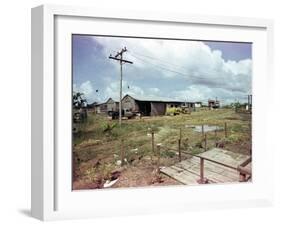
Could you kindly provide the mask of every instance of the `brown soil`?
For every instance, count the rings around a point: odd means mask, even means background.
[[[135,161],[131,164],[127,164],[122,167],[117,168],[113,169],[111,173],[121,172],[117,175],[118,181],[110,188],[145,187],[149,186],[170,185],[180,185],[180,183],[173,179],[167,176],[162,174],[158,175],[155,168],[150,160],[144,160],[140,161]],[[92,159],[86,163],[81,164],[79,170],[77,167],[76,171],[77,175],[73,183],[73,190],[86,189],[98,189],[103,188],[103,184],[104,184],[106,180],[111,178],[102,178],[98,176],[96,181],[88,181],[79,173],[77,171],[82,171],[83,173],[90,164],[93,167],[98,167],[96,160],[94,164]],[[167,162],[171,160],[163,160],[163,162]]]

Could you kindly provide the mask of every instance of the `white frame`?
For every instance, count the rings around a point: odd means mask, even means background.
[[[121,19],[136,21],[176,23],[187,24],[196,24],[245,27],[259,29],[265,29],[267,41],[267,56],[266,69],[268,73],[268,82],[267,89],[269,92],[272,83],[273,39],[273,24],[271,20],[232,17],[200,16],[165,13],[141,12],[107,10],[72,7],[48,5],[44,5],[32,9],[32,203],[32,216],[43,220],[47,220],[67,218],[75,218],[99,216],[110,216],[114,215],[114,210],[105,211],[105,209],[98,211],[91,209],[80,211],[62,211],[56,209],[57,192],[56,192],[56,180],[57,178],[55,169],[57,162],[55,151],[55,144],[54,133],[57,123],[55,116],[55,87],[56,85],[54,77],[55,67],[54,59],[55,49],[55,16],[66,16],[92,18],[105,18],[114,20]],[[169,203],[172,208],[162,209],[155,209],[151,208],[145,209],[141,206],[133,205],[127,207],[127,213],[122,213],[123,209],[115,212],[115,215],[153,212],[176,211],[201,208],[200,205],[204,208],[219,208],[249,206],[257,206],[272,203],[273,198],[272,189],[272,179],[268,179],[264,187],[262,192],[247,199],[235,200],[222,202],[222,200],[216,202],[208,203],[202,201],[192,202],[192,207],[188,207],[189,202],[177,202]],[[272,155],[273,150],[266,150],[268,162],[263,166],[267,166],[268,173],[272,168]],[[216,187],[209,187],[207,191],[212,192]],[[263,94],[269,98],[270,92]],[[178,188],[169,188],[170,191]]]

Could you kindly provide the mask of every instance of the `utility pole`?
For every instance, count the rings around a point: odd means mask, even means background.
[[[127,52],[127,50],[125,46],[124,48],[122,48],[120,52],[116,52],[118,53],[113,57],[110,53],[109,59],[111,59],[119,61],[120,65],[120,91],[119,108],[119,124],[121,127],[122,119],[122,82],[123,76],[122,65],[126,63],[133,64],[133,62],[132,61],[124,60],[123,57],[123,53]]]

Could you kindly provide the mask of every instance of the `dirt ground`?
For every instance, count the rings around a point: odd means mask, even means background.
[[[164,175],[157,173],[157,157],[156,144],[161,144],[160,153],[160,167],[174,165],[178,160],[178,142],[181,133],[181,149],[194,154],[205,152],[204,140],[201,132],[195,131],[194,126],[208,125],[217,127],[216,131],[209,131],[205,132],[207,137],[207,149],[217,146],[235,152],[245,154],[249,154],[251,149],[251,115],[246,113],[237,113],[232,109],[219,109],[217,110],[204,110],[185,115],[169,116],[147,117],[140,119],[136,119],[124,120],[120,128],[117,121],[113,121],[102,115],[89,114],[88,120],[84,123],[78,125],[78,133],[73,134],[73,189],[98,189],[103,188],[107,183],[114,182],[109,188],[154,186],[165,185],[178,185],[178,182]],[[152,145],[152,130],[154,133],[154,140],[155,146],[153,152]],[[224,126],[227,122],[227,136],[225,136]],[[124,155],[124,161],[121,167],[121,156]],[[183,154],[182,159],[190,157]]]

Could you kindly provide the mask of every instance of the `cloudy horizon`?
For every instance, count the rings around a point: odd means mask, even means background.
[[[128,48],[128,52],[124,53],[124,58],[133,62],[133,64],[123,64],[123,97],[127,94],[131,95],[137,98],[142,98],[157,99],[166,98],[182,101],[201,101],[205,103],[210,99],[218,99],[224,104],[228,104],[236,101],[247,102],[247,95],[251,94],[252,72],[252,45],[248,43],[210,42],[179,40],[174,40],[130,38],[107,37],[84,35],[73,35],[73,90],[83,92],[89,103],[96,102],[100,103],[105,101],[110,97],[119,101],[120,64],[116,61],[108,58],[110,54],[114,55],[124,47]]]

